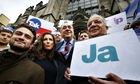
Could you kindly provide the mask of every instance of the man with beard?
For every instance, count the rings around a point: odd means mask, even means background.
[[[3,28],[0,32],[0,51],[1,51],[5,49],[9,49],[9,48],[8,44],[12,35],[12,31],[4,29]]]
[[[27,58],[26,52],[30,47],[31,44],[33,44],[36,38],[36,33],[33,27],[30,26],[26,24],[22,24],[18,26],[17,26],[14,31],[9,43],[10,47],[11,48],[7,51],[4,51],[0,52],[0,84],[43,84],[44,82],[44,70],[38,65],[34,63]]]

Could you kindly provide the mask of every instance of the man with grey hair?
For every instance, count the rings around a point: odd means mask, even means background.
[[[74,43],[75,43],[74,34],[74,30],[72,25],[66,22],[67,23],[62,24],[60,31],[61,34],[63,39],[65,39],[61,42],[56,43],[56,56],[58,60],[57,59],[58,65],[58,72],[59,70],[58,74],[59,73],[58,78],[59,82],[58,80],[59,83],[57,84],[68,84],[71,82],[67,80],[64,78],[64,73],[67,67],[70,67],[71,60],[73,51]]]
[[[67,70],[65,72],[64,77],[68,80],[72,81],[72,84],[90,84],[88,83],[93,84],[126,84],[126,83],[130,84],[128,83],[133,84],[139,84],[140,82],[136,81],[124,81],[123,79],[116,75],[112,73],[107,74],[106,76],[106,80],[105,80],[98,78],[90,76],[88,78],[86,77],[70,77],[70,70],[68,67]],[[90,38],[93,38],[101,36],[107,35],[108,25],[107,27],[105,18],[99,15],[95,14],[93,14],[89,19],[87,24],[88,32]],[[82,81],[83,79],[84,81],[84,82]],[[109,82],[108,80],[109,78]]]
[[[101,36],[107,35],[108,26],[106,25],[106,21],[104,17],[103,17],[99,15],[95,14],[91,16],[88,21],[87,25],[88,29],[88,33],[91,39],[92,38],[93,38]],[[88,81],[92,84],[97,84],[95,83],[104,84],[102,83],[107,84],[126,84],[121,78],[116,75],[112,73],[110,73],[107,75],[107,79],[110,79],[110,81],[99,79],[98,78],[96,79],[95,77],[89,76],[89,80]]]
[[[99,15],[95,14],[93,15],[89,18],[89,19],[87,23],[88,33],[90,38],[93,38],[105,35],[107,35],[108,26],[106,25],[106,21],[104,17],[103,17]]]

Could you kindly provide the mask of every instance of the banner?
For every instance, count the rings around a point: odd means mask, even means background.
[[[132,23],[134,21],[140,19],[140,0],[135,0],[129,5],[128,6],[124,11],[125,11],[127,16],[128,22]]]
[[[105,18],[107,23],[107,25],[109,28],[107,32],[108,33],[112,33],[120,31],[124,31],[124,28],[127,23],[126,14],[127,13],[123,12],[118,14]]]
[[[105,78],[106,74],[110,73],[111,72],[119,76],[123,79],[132,80],[136,80],[140,81],[140,69],[139,65],[140,63],[139,59],[140,59],[139,53],[140,47],[140,43],[135,33],[132,29],[131,29],[111,34],[94,38],[92,39],[76,42],[75,45],[73,53],[72,60],[70,68],[71,74],[69,75],[78,76],[82,76],[86,77],[89,76],[93,76],[101,78]]]
[[[4,26],[5,31],[6,30],[8,30],[12,32],[15,30],[13,28],[8,26]]]
[[[54,23],[50,22],[44,20],[33,16],[29,16],[28,20],[27,21],[28,24],[32,26],[33,26],[37,33],[38,34],[42,34],[46,32],[47,32],[51,33],[54,29],[53,25],[54,27]]]
[[[138,28],[134,30],[137,36],[140,36],[140,28]]]

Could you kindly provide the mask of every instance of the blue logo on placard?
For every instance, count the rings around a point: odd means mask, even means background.
[[[29,20],[28,23],[31,27],[32,25],[36,31],[41,27],[41,23],[40,20],[36,19],[37,18],[33,18]]]

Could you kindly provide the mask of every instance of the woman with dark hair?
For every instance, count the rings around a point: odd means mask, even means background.
[[[54,51],[55,53],[55,39],[53,35],[49,33],[45,33],[40,36],[40,37],[29,52],[29,55],[27,56],[31,56],[28,58],[31,58],[33,62],[37,63],[38,64],[44,69],[45,73],[45,79],[44,84],[57,84],[57,73],[58,75],[57,68],[57,63],[54,57],[55,56]]]

